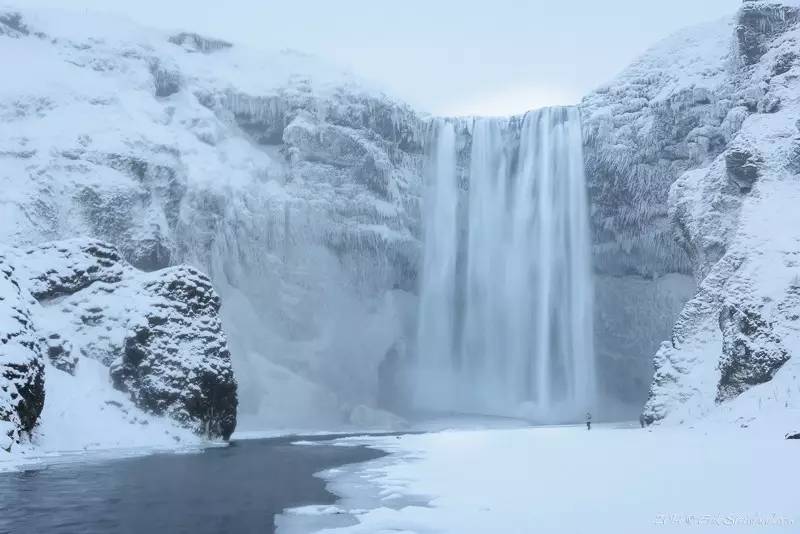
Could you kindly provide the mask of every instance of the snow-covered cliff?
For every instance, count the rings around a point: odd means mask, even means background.
[[[656,374],[646,409],[646,417],[680,419],[710,413],[750,424],[749,420],[794,415],[796,426],[800,399],[800,382],[796,377],[800,345],[800,215],[797,211],[800,189],[800,7],[748,1],[737,16],[733,87],[759,98],[746,105],[748,114],[735,138],[709,166],[682,175],[670,190],[670,212],[678,239],[691,256],[701,291],[685,307],[668,343],[663,344],[656,357]]]
[[[692,275],[700,289],[681,311],[668,342],[662,344],[655,358],[656,372],[645,411],[646,419],[690,420],[709,415],[741,421],[745,426],[752,417],[770,418],[778,410],[785,421],[800,405],[800,392],[795,359],[800,341],[797,305],[800,244],[800,220],[796,208],[800,192],[800,130],[800,44],[800,8],[784,3],[746,1],[735,18],[686,30],[656,46],[608,86],[587,97],[583,103],[587,161],[592,187],[597,266],[601,280],[613,280],[623,291],[637,291],[637,284],[657,284],[665,276]],[[640,321],[648,321],[649,300],[636,310]],[[617,291],[605,304],[611,310],[620,297]]]
[[[209,274],[223,301],[222,314],[240,384],[241,419],[245,427],[332,425],[346,423],[357,406],[375,404],[379,363],[402,332],[408,290],[414,286],[419,252],[418,196],[423,123],[413,112],[350,75],[296,51],[267,54],[189,33],[172,34],[144,29],[126,21],[92,15],[9,9],[0,12],[0,50],[12,75],[0,86],[0,185],[6,193],[0,215],[0,241],[19,246],[83,235],[111,242],[131,265],[148,271],[186,262]]]

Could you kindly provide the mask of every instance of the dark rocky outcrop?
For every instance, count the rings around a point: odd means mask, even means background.
[[[720,377],[717,395],[717,402],[721,402],[737,396],[750,387],[769,381],[774,375],[789,359],[790,355],[774,331],[774,326],[765,319],[762,310],[742,304],[727,303],[720,311],[719,320],[723,338],[722,356],[719,363]]]
[[[128,392],[137,405],[149,412],[169,416],[192,428],[195,432],[214,437],[228,438],[235,428],[237,403],[236,384],[230,364],[230,355],[218,316],[220,301],[206,276],[189,267],[176,267],[159,272],[143,285],[141,292],[154,299],[148,309],[143,310],[143,321],[136,325],[124,342],[124,351],[121,358],[111,366],[111,375],[117,388]]]
[[[741,192],[749,192],[759,175],[759,166],[761,163],[761,158],[751,150],[740,148],[731,148],[725,155],[726,168],[730,179],[738,186]]]
[[[166,98],[180,91],[181,87],[181,77],[177,69],[169,69],[160,61],[156,59],[151,62],[150,69],[152,74],[155,87],[155,96],[161,98]]]
[[[60,333],[55,332],[39,338],[40,345],[45,352],[51,364],[57,369],[73,375],[78,362],[78,358],[73,352],[70,341],[62,337]]]
[[[28,36],[30,33],[29,29],[23,21],[21,13],[11,12],[7,12],[5,13],[0,13],[0,35],[6,35],[12,37]]]
[[[187,50],[208,54],[221,50],[233,47],[231,43],[218,39],[205,37],[195,33],[187,32],[182,32],[168,38],[169,42],[183,47]]]
[[[739,55],[746,66],[757,64],[767,50],[770,42],[773,38],[783,32],[800,19],[800,8],[779,3],[756,0],[745,0],[739,15],[736,30],[736,36]]]
[[[44,366],[41,353],[30,314],[29,307],[35,303],[28,292],[21,286],[13,268],[5,257],[0,252],[0,447],[7,450],[18,441],[23,433],[30,433],[35,426],[43,408],[45,399],[44,380]]]
[[[75,293],[90,286],[96,282],[117,283],[122,280],[124,273],[124,261],[114,248],[100,241],[76,239],[46,244],[28,248],[17,252],[18,261],[17,265],[25,277],[32,294],[38,300],[46,300]]]
[[[128,393],[133,403],[146,412],[169,417],[198,434],[214,438],[228,439],[236,424],[237,390],[226,340],[219,317],[220,301],[208,278],[192,267],[179,266],[144,274],[127,263],[113,247],[98,241],[74,239],[22,249],[10,249],[9,254],[19,267],[17,274],[24,285],[34,288],[34,295],[46,309],[49,330],[59,324],[59,331],[33,331],[32,349],[43,351],[55,368],[73,375],[79,356],[95,359],[110,367],[110,376],[116,388]]]

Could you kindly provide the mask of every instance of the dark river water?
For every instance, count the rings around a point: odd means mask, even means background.
[[[287,507],[311,504],[332,504],[336,499],[313,474],[330,467],[369,460],[382,456],[381,452],[361,447],[341,447],[323,444],[311,446],[292,446],[293,438],[236,441],[227,447],[210,449],[198,454],[162,454],[104,461],[60,464],[38,469],[0,474],[0,532],[18,534],[65,534],[124,533],[139,534],[268,533],[274,531],[274,516]],[[320,441],[327,438],[303,438]]]

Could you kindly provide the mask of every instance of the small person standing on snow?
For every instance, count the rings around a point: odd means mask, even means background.
[[[587,430],[591,430],[591,420],[592,418],[591,413],[587,412],[586,417],[586,422]]]

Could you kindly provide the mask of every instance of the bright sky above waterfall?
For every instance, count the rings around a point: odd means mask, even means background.
[[[421,110],[441,115],[505,115],[547,105],[575,103],[592,88],[604,83],[655,42],[682,27],[732,14],[742,0],[417,0],[391,1],[363,0],[224,0],[15,0],[22,5],[54,6],[121,13],[149,26],[191,30],[266,49],[294,48],[334,61],[377,83]]]

